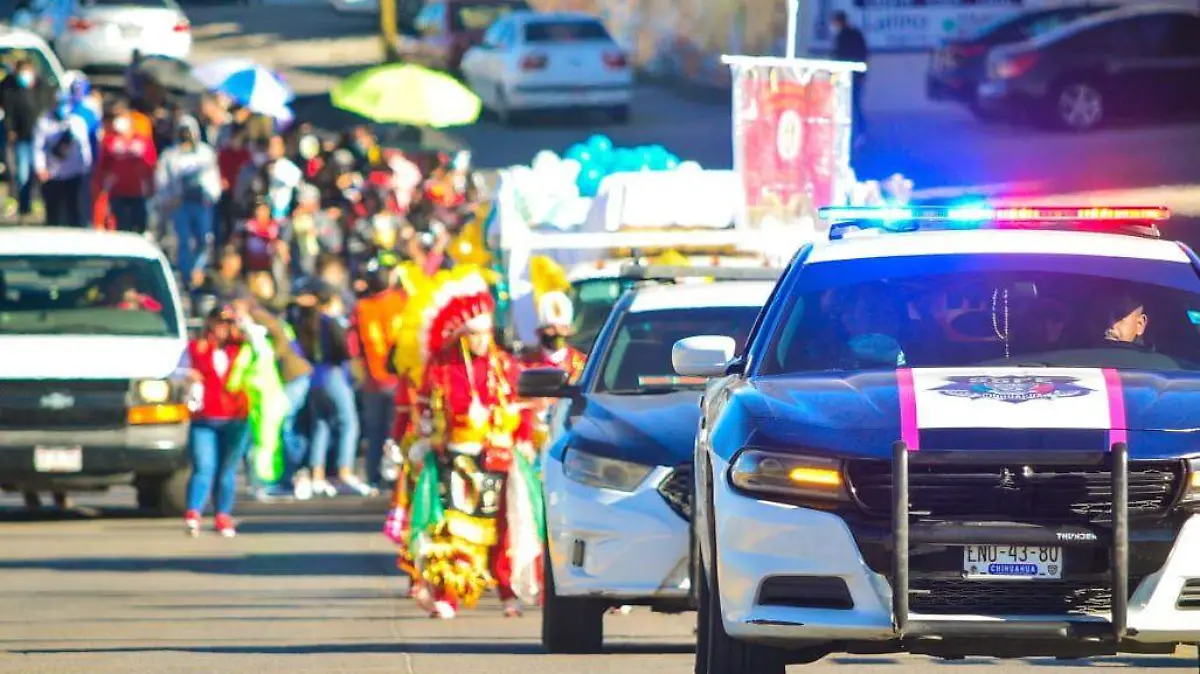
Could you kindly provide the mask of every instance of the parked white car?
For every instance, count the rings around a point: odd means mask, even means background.
[[[602,110],[618,123],[628,122],[633,92],[633,74],[625,51],[616,43],[600,20],[588,14],[568,12],[543,13],[519,12],[500,19],[487,31],[481,44],[469,50],[464,57],[461,68],[464,79],[502,123],[508,123],[518,113],[537,111]]]
[[[76,0],[74,8],[63,29],[55,36],[54,47],[64,62],[71,68],[122,67],[128,65],[135,50],[145,55],[160,55],[187,62],[191,52],[193,40],[190,23],[182,9],[174,0]]]

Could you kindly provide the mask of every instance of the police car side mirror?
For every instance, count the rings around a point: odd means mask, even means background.
[[[678,375],[688,377],[718,377],[725,376],[728,367],[733,359],[737,344],[734,339],[726,336],[703,335],[682,339],[675,343],[672,349],[672,365]]]
[[[577,387],[569,385],[569,375],[566,371],[556,368],[532,368],[521,373],[518,380],[518,393],[521,397],[530,398],[575,398],[578,393]]]

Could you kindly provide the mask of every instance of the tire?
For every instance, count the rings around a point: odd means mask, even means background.
[[[608,116],[614,124],[621,125],[629,124],[631,120],[631,106],[626,104],[609,108],[607,112]]]
[[[1103,92],[1099,86],[1087,79],[1065,80],[1054,88],[1048,103],[1047,118],[1051,125],[1062,130],[1077,132],[1091,131],[1102,125],[1107,119],[1107,102]]]
[[[608,607],[605,603],[588,598],[560,597],[556,595],[552,568],[547,551],[543,556],[545,591],[542,613],[542,641],[544,649],[553,654],[598,654],[603,650],[603,617]]]
[[[186,469],[181,469],[164,477],[158,476],[143,478],[139,478],[136,484],[137,492],[137,503],[140,508],[151,510],[159,517],[182,517],[187,511],[187,490],[190,471]]]
[[[696,625],[696,638],[694,674],[710,674],[708,658],[708,631],[707,627],[711,608],[709,604],[711,598],[708,593],[701,594],[700,588],[707,583],[700,560],[701,554],[694,523],[691,528],[691,570],[690,575],[692,586],[691,592],[694,598],[697,612]]]
[[[697,589],[698,611],[698,639],[695,670],[696,674],[786,674],[787,657],[784,652],[777,649],[744,642],[734,639],[726,633],[722,619],[718,578],[715,570],[716,564],[702,559],[699,565],[705,573]],[[710,550],[716,555],[716,549],[713,531],[699,532],[710,537]],[[702,638],[699,632],[706,632]],[[701,651],[701,641],[705,647]]]

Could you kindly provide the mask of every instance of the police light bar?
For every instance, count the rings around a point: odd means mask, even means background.
[[[851,231],[869,230],[891,232],[908,232],[922,230],[1036,228],[1118,233],[1154,237],[1160,236],[1155,223],[1170,219],[1170,210],[1161,207],[1000,207],[964,205],[960,206],[914,207],[829,207],[818,210],[819,217],[831,224],[830,239],[841,238]]]

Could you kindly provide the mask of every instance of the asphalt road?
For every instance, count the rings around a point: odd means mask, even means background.
[[[681,674],[691,671],[693,615],[661,616],[642,609],[606,620],[610,651],[598,657],[545,656],[539,645],[540,615],[535,611],[520,619],[504,619],[494,600],[452,622],[427,619],[405,596],[406,582],[396,577],[390,545],[380,533],[384,503],[350,499],[322,504],[247,505],[241,509],[241,535],[229,541],[209,533],[198,539],[185,538],[179,521],[142,518],[122,506],[133,499],[129,491],[80,501],[83,507],[71,513],[30,516],[15,508],[15,499],[0,497],[0,674],[253,674],[315,672],[389,672],[395,674]],[[1068,672],[1101,667],[1168,672],[1196,672],[1195,659],[1148,657],[1065,663],[1041,660],[1005,664],[982,659],[948,663],[914,657],[843,657],[791,671],[970,674],[980,672]]]
[[[1086,135],[1055,133],[1019,125],[981,123],[955,106],[913,106],[914,96],[896,96],[894,105],[879,91],[867,95],[874,108],[867,111],[871,127],[870,140],[856,168],[864,177],[884,177],[898,171],[912,177],[919,187],[1006,185],[1024,191],[1074,191],[1196,183],[1200,181],[1200,122],[1137,123]],[[338,15],[327,7],[308,3],[241,7],[195,7],[188,10],[196,25],[196,60],[235,53],[248,55],[279,67],[302,95],[297,110],[320,118],[329,112],[324,93],[339,76],[379,62],[381,54],[372,17]],[[593,133],[604,132],[619,145],[662,144],[681,156],[714,168],[729,167],[732,153],[729,100],[642,85],[636,94],[632,124],[621,127],[608,126],[602,119],[541,120],[521,129],[502,129],[489,121],[461,130],[481,165],[492,167],[528,162],[539,148],[560,151]],[[907,86],[880,80],[869,85],[876,88]],[[919,73],[910,86],[921,86]]]

